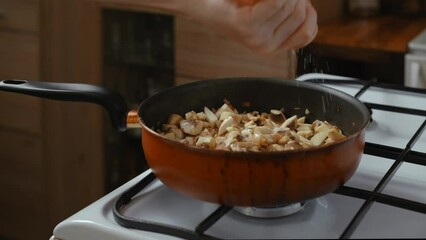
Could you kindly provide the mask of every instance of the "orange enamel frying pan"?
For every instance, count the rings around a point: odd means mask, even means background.
[[[129,127],[140,127],[142,132],[142,145],[148,164],[154,173],[164,184],[178,192],[199,199],[215,203],[234,206],[268,207],[304,201],[332,192],[347,181],[357,169],[365,143],[364,133],[370,117],[369,110],[356,98],[334,89],[310,83],[267,78],[232,78],[203,81],[178,86],[165,90],[143,101],[137,110],[128,110],[122,96],[103,87],[84,84],[71,84],[40,82],[21,80],[7,80],[0,82],[0,90],[19,93],[57,100],[88,102],[99,104],[107,109],[114,125],[119,131],[124,131]],[[210,108],[221,106],[225,97],[240,111],[254,111],[267,112],[271,109],[285,109],[285,114],[302,116],[307,108],[310,112],[306,121],[325,120],[339,127],[348,137],[342,141],[324,146],[301,150],[294,150],[282,152],[233,152],[195,148],[167,139],[154,131],[160,124],[165,122],[171,113],[184,114],[190,111],[201,111],[206,106]],[[252,104],[247,108],[247,101]]]

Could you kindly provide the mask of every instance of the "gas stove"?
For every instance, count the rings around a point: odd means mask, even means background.
[[[78,239],[198,239],[210,238],[215,239],[332,238],[426,238],[426,90],[389,85],[324,74],[306,74],[297,79],[301,81],[309,81],[335,88],[358,98],[368,106],[372,113],[372,119],[366,131],[366,145],[359,167],[351,179],[343,186],[334,192],[306,202],[290,209],[286,217],[276,217],[273,210],[271,215],[263,216],[263,211],[256,217],[246,215],[247,210],[253,214],[256,209],[247,208],[242,211],[229,206],[223,206],[193,199],[179,194],[165,186],[148,170],[57,225],[51,239],[71,240]]]

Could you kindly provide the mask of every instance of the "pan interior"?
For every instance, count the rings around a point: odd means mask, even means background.
[[[233,78],[229,79],[206,80],[171,88],[155,95],[143,102],[139,109],[139,115],[143,123],[150,128],[155,129],[162,123],[166,122],[169,115],[175,113],[182,115],[190,111],[201,112],[205,106],[211,108],[219,108],[224,102],[225,98],[240,112],[251,111],[268,112],[272,109],[284,109],[285,116],[289,117],[295,114],[299,117],[306,116],[308,123],[317,119],[327,121],[339,127],[348,136],[357,133],[365,127],[369,120],[369,111],[362,103],[353,97],[337,90],[315,84],[281,79],[261,78]]]

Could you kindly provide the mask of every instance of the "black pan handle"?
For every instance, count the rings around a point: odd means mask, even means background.
[[[65,101],[85,102],[98,104],[104,107],[108,112],[114,127],[121,131],[126,131],[126,120],[128,109],[123,97],[117,93],[101,86],[87,84],[43,82],[24,80],[4,80],[0,82],[0,90],[5,91],[18,93],[50,99]]]

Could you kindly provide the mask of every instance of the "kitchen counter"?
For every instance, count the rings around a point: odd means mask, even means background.
[[[406,53],[408,43],[424,29],[426,28],[426,18],[417,18],[390,16],[378,16],[380,17],[368,18],[358,18],[348,17],[335,20],[320,24],[318,34],[313,43],[319,45],[326,45],[344,47],[355,49],[364,49],[379,50],[389,52],[402,53]]]
[[[319,24],[319,30],[316,38],[304,51],[315,56],[318,58],[315,66],[308,66],[298,70],[298,75],[308,72],[315,72],[315,68],[321,68],[324,72],[329,73],[368,79],[378,79],[379,81],[399,84],[403,84],[404,72],[404,56],[408,49],[408,43],[426,28],[426,17],[381,16],[369,18],[356,18],[347,16]],[[319,61],[326,62],[327,67],[317,65]],[[299,66],[307,63],[299,62]]]

